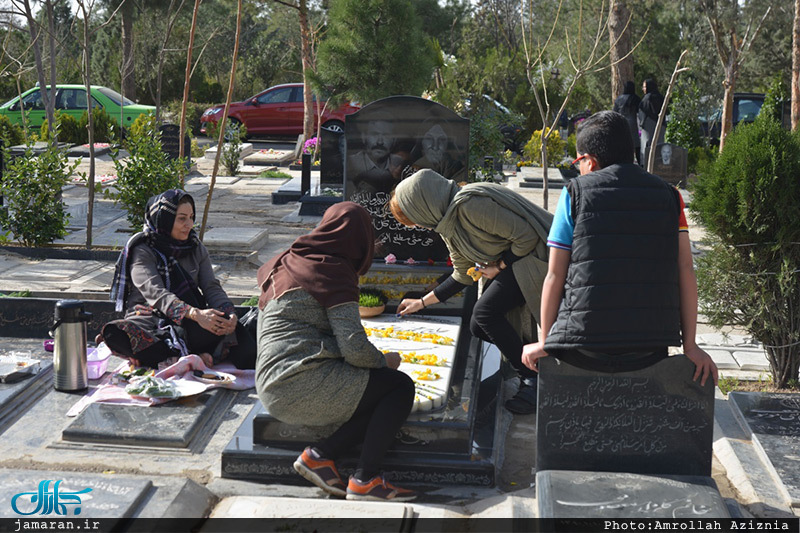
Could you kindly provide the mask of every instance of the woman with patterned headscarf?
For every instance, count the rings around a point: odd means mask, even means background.
[[[298,238],[290,248],[261,267],[256,278],[260,287],[256,384],[259,397],[270,415],[285,423],[316,426],[339,425],[338,429],[321,441],[306,448],[293,464],[296,471],[329,494],[349,499],[407,501],[414,499],[416,493],[387,483],[381,472],[384,455],[413,407],[415,388],[412,378],[397,369],[401,359],[396,352],[384,354],[370,343],[360,320],[358,309],[359,277],[369,271],[374,253],[374,233],[371,218],[364,208],[352,202],[341,202],[327,209],[319,225],[308,234]],[[334,461],[360,444],[361,448],[357,469],[346,485],[339,475]]]
[[[208,251],[194,232],[195,207],[193,198],[185,191],[174,189],[150,198],[146,204],[144,229],[129,239],[117,262],[111,293],[117,311],[125,311],[125,318],[106,323],[97,341],[103,340],[115,354],[130,359],[134,365],[155,367],[161,362],[176,356],[199,354],[209,367],[225,358],[239,368],[254,368],[255,344],[243,328],[239,326],[234,307],[213,272]]]
[[[539,322],[542,284],[547,271],[547,237],[553,216],[506,187],[492,183],[473,183],[462,187],[430,170],[422,170],[399,183],[389,202],[391,213],[401,223],[408,226],[419,226],[434,230],[441,236],[449,251],[454,270],[452,276],[421,298],[403,300],[398,307],[398,314],[407,315],[446,300],[474,282],[470,272],[491,280],[473,309],[470,327],[472,334],[496,345],[520,376],[521,384],[516,396],[505,403],[506,409],[518,414],[532,414],[536,408],[537,374],[521,363],[523,345],[536,339],[536,325],[529,318]]]

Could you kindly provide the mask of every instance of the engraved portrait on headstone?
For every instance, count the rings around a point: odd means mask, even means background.
[[[462,161],[454,158],[453,154],[456,150],[454,145],[456,140],[451,135],[448,122],[437,118],[429,118],[424,121],[420,131],[424,131],[423,136],[417,141],[411,154],[412,166],[415,171],[426,168],[432,169],[444,177],[458,181],[466,179],[467,173],[467,168]]]
[[[447,248],[435,232],[421,228],[409,228],[396,221],[388,211],[387,204],[393,189],[404,178],[423,168],[432,169],[446,177],[460,181],[466,179],[468,162],[469,122],[442,105],[422,98],[407,96],[398,96],[377,100],[345,118],[345,146],[344,197],[365,207],[371,214],[380,246],[376,248],[376,258],[392,253],[400,260],[411,258],[417,261],[445,261],[448,256]]]
[[[669,165],[671,160],[672,152],[672,145],[668,144],[662,144],[661,147],[661,155],[662,161],[664,165]]]
[[[656,152],[658,156],[654,160],[654,164],[652,173],[660,177],[669,183],[674,185],[678,185],[685,182],[687,178],[688,155],[688,151],[684,148],[678,145],[667,143],[661,143],[656,146]]]

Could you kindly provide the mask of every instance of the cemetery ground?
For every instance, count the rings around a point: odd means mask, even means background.
[[[259,403],[255,391],[218,390],[197,400],[176,402],[169,408],[99,409],[80,419],[65,416],[81,396],[53,391],[51,373],[31,385],[0,384],[0,501],[8,502],[13,494],[33,490],[42,479],[66,479],[72,490],[94,486],[95,507],[87,506],[87,516],[288,518],[307,517],[438,518],[525,518],[537,516],[535,496],[536,416],[515,416],[501,410],[497,433],[504,440],[494,487],[448,483],[425,487],[419,500],[408,504],[366,503],[326,499],[320,490],[305,484],[263,484],[223,476],[222,454],[253,407]],[[255,274],[258,266],[312,228],[319,218],[298,216],[298,202],[274,205],[271,198],[286,180],[253,177],[268,167],[248,165],[246,160],[240,176],[216,178],[206,236],[218,279],[236,304],[256,294]],[[781,436],[785,441],[753,438],[764,428],[750,431],[743,421],[756,408],[733,408],[733,403],[717,390],[715,404],[712,475],[733,516],[790,517],[800,513],[800,470],[796,467],[797,433]],[[123,211],[99,195],[94,210],[94,242],[99,251],[82,255],[78,252],[85,239],[86,186],[77,183],[64,188],[64,200],[73,216],[69,234],[61,243],[75,246],[76,254],[43,258],[21,249],[6,247],[0,254],[0,292],[27,290],[39,298],[77,298],[87,302],[107,300],[117,252],[130,235]],[[701,322],[698,326],[699,342],[715,359],[723,377],[752,382],[765,378],[769,372],[763,351],[738,330],[718,331]],[[213,160],[199,159],[195,170],[187,176],[186,188],[195,198],[199,223],[207,195]],[[46,330],[38,336],[0,339],[1,351],[27,350],[44,361],[42,375],[51,368],[41,347]],[[540,174],[540,169],[525,169],[508,177],[507,185],[542,206],[542,189],[519,187],[525,177]],[[105,155],[97,160],[96,181],[113,187],[114,165]],[[698,252],[702,247],[703,231],[690,220],[690,235]],[[254,142],[254,150],[291,150],[292,145]],[[497,351],[485,346],[485,367],[500,364]],[[555,209],[561,185],[551,185],[548,205]],[[513,395],[516,383],[511,379],[503,385],[506,395]],[[0,517],[16,517],[7,504],[2,504]],[[1,325],[11,324],[8,309]],[[280,167],[297,179],[301,173]],[[108,369],[116,368],[122,361],[113,359]],[[780,447],[794,443],[794,451]]]

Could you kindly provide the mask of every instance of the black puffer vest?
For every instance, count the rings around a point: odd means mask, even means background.
[[[546,338],[545,350],[555,355],[566,350],[583,349],[599,352],[644,349],[681,344],[678,256],[678,243],[680,204],[678,191],[659,178],[650,174],[633,164],[611,166],[572,180],[568,186],[572,202],[572,214],[575,225],[573,243],[564,292],[556,321]]]

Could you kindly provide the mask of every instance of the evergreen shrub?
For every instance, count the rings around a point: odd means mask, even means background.
[[[739,125],[726,139],[724,150],[696,183],[691,207],[711,236],[712,249],[698,260],[698,284],[702,310],[714,326],[733,325],[742,327],[765,346],[775,386],[783,387],[797,379],[800,366],[800,223],[800,145],[798,134],[787,131],[770,114],[763,114],[752,125]]]
[[[3,204],[0,208],[0,224],[5,232],[1,240],[15,240],[27,246],[37,246],[50,243],[66,235],[69,216],[66,212],[62,200],[62,188],[70,182],[71,176],[80,161],[70,164],[65,151],[51,145],[38,155],[33,154],[33,141],[30,141],[24,155],[8,160],[0,187],[3,198]]]
[[[127,137],[126,146],[130,154],[126,159],[120,157],[118,148],[112,150],[111,155],[116,169],[117,179],[113,189],[103,189],[104,196],[122,205],[127,212],[127,219],[133,228],[139,228],[143,226],[146,202],[150,197],[170,189],[179,188],[181,184],[181,171],[186,159],[170,159],[162,149],[159,131],[154,117],[142,115],[133,124]]]

